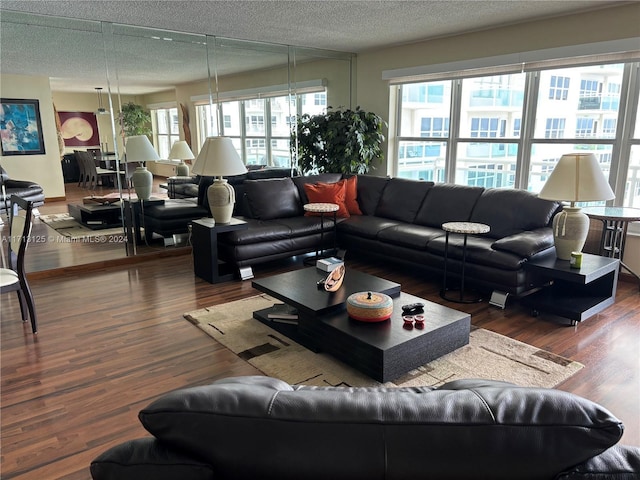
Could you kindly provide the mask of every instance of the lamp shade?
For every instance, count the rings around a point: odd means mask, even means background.
[[[207,137],[192,168],[193,173],[206,176],[216,176],[220,177],[225,176],[239,175],[245,173],[247,170],[236,150],[230,137]]]
[[[128,137],[125,144],[126,152],[126,163],[134,162],[157,161],[161,159],[146,135],[139,135]]]
[[[616,197],[608,183],[598,163],[595,155],[591,153],[575,153],[573,154],[566,154],[562,156],[539,194],[540,198],[551,200],[576,202],[609,200]]]
[[[174,159],[185,160],[194,159],[195,157],[189,146],[186,141],[182,140],[175,142],[172,146],[169,155],[169,159]]]

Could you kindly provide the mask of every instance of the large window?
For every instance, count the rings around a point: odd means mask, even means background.
[[[217,119],[217,105],[204,104],[196,107],[198,122],[198,133],[201,143],[207,136],[220,135],[231,137],[238,151],[246,165],[264,165],[278,167],[291,167],[290,138],[291,128],[297,116],[304,113],[315,114],[326,111],[326,90],[322,90],[298,95],[277,95],[265,97],[225,101],[220,104],[222,121],[219,128]]]
[[[615,205],[640,207],[640,119],[638,111],[639,63],[615,63],[572,67],[552,68],[533,71],[464,78],[465,72],[451,72],[452,80],[442,80],[444,74],[438,74],[439,80],[394,85],[397,114],[393,120],[395,157],[390,173],[398,177],[416,178],[487,187],[514,187],[539,192],[561,156],[572,151],[586,151],[594,153],[616,194]]]
[[[153,136],[154,144],[161,159],[168,159],[171,147],[173,143],[179,140],[179,131],[178,108],[151,109]]]

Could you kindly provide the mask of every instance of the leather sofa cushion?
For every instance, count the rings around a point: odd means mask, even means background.
[[[253,218],[264,220],[289,217],[302,215],[303,211],[299,193],[291,178],[278,178],[258,180],[246,180],[244,183],[245,194]]]
[[[487,224],[491,229],[487,235],[494,238],[502,238],[517,233],[542,227],[548,226],[559,204],[555,202],[541,199],[537,195],[525,190],[511,189],[486,189],[479,198],[470,217],[470,221]]]
[[[162,205],[154,205],[144,208],[144,216],[164,220],[173,220],[171,219],[186,220],[200,218],[207,215],[208,212],[206,208],[198,205],[192,201],[181,199],[174,199],[172,200],[166,200]]]
[[[471,216],[473,208],[484,189],[480,187],[473,187],[451,184],[435,184],[430,190],[416,216],[415,223],[429,226],[439,228],[446,222],[459,222],[468,221]]]
[[[378,236],[378,240],[384,242],[416,249],[422,250],[426,249],[428,242],[433,239],[444,235],[441,229],[419,225],[403,223],[399,225],[387,228],[381,231]]]
[[[599,455],[595,456],[580,464],[557,476],[557,480],[637,480],[640,476],[640,447],[621,445],[615,445]]]
[[[93,480],[139,480],[143,479],[166,480],[184,479],[195,480],[213,480],[218,477],[214,476],[214,470],[212,466],[169,448],[154,438],[148,437],[134,440],[120,444],[104,452],[91,462],[90,470]]]
[[[358,175],[357,194],[358,203],[363,215],[374,215],[382,194],[390,179],[389,177],[381,177],[369,175]]]
[[[467,240],[466,263],[467,273],[472,265],[486,266],[503,270],[517,270],[521,268],[526,258],[506,251],[497,250],[492,247],[494,240],[485,236],[477,236],[469,235]],[[463,235],[455,234],[449,234],[449,241],[448,258],[461,261],[463,257]],[[429,240],[426,250],[444,259],[446,236],[444,233],[440,236],[436,236]]]
[[[492,249],[508,252],[527,258],[552,247],[554,244],[553,234],[551,230],[547,228],[541,228],[533,230],[519,233],[498,239],[492,245]]]
[[[175,391],[160,398],[138,413],[143,426],[160,441],[214,465],[219,478],[337,479],[398,478],[423,478],[426,467],[431,478],[478,478],[478,472],[489,472],[492,479],[513,479],[515,471],[519,480],[553,478],[556,474],[601,453],[618,441],[622,434],[622,423],[603,407],[580,397],[558,390],[508,386],[503,382],[471,381],[468,389],[464,381],[452,382],[436,389],[425,387],[403,388],[352,388],[291,386],[278,379],[260,376],[229,378],[210,385]]]
[[[428,182],[412,180],[400,178],[391,178],[383,191],[375,213],[376,216],[398,220],[409,223],[413,222],[419,209],[428,193],[429,189],[433,186],[433,182]]]
[[[348,219],[339,222],[337,228],[339,232],[349,235],[353,235],[376,240],[381,232],[388,228],[397,226],[402,224],[399,221],[372,216],[363,215],[361,216],[353,216]]]
[[[324,231],[328,232],[333,230],[333,219],[326,218],[321,222],[320,217],[312,217],[298,216],[265,221],[254,219],[246,219],[249,228],[219,234],[220,241],[227,244],[240,245],[244,245],[258,243],[264,243],[310,235],[321,232],[321,226],[324,225]]]

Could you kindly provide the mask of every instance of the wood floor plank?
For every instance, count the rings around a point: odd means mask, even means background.
[[[123,441],[147,435],[137,419],[138,411],[163,393],[178,388],[205,384],[227,376],[260,374],[257,370],[185,320],[182,313],[258,294],[248,282],[233,281],[214,286],[194,276],[189,249],[176,256],[150,257],[141,262],[126,263],[59,271],[54,275],[35,275],[31,281],[39,317],[39,333],[35,337],[20,319],[18,302],[13,294],[0,296],[0,361],[1,441],[0,474],[3,479],[89,479],[89,462],[104,450]],[[473,324],[581,362],[586,367],[558,387],[603,404],[626,424],[622,443],[640,446],[640,297],[636,283],[620,282],[615,305],[574,328],[543,316],[534,318],[513,299],[504,310],[483,303],[465,306],[443,301],[439,296],[440,277],[404,268],[393,268],[393,264],[348,258],[348,266],[401,283],[406,292],[471,313]],[[254,267],[257,278],[300,267],[301,258],[294,261]],[[90,251],[74,256],[90,259]],[[38,263],[37,254],[29,250],[33,262]],[[53,254],[45,250],[46,264]]]

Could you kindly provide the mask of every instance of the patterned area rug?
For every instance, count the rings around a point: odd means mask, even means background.
[[[115,228],[99,229],[93,230],[79,223],[67,213],[59,213],[61,214],[40,215],[39,219],[52,228],[61,235],[67,238],[74,239],[78,239],[94,237],[102,237],[107,238],[110,236],[123,234],[123,228],[119,227]]]
[[[268,376],[279,378],[291,384],[362,386],[376,386],[380,383],[326,354],[318,354],[310,351],[253,318],[251,312],[269,307],[279,301],[264,294],[187,313],[184,317]],[[480,378],[507,381],[521,386],[554,387],[583,368],[581,364],[486,330],[472,327],[469,344],[384,385],[413,386],[438,386],[452,380],[464,378]]]

